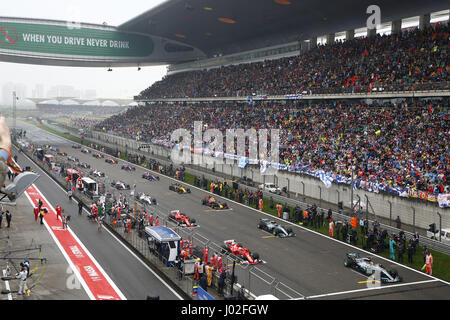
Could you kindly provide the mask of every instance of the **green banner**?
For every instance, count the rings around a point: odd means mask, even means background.
[[[153,42],[151,38],[145,35],[131,34],[118,31],[81,27],[74,25],[61,26],[47,24],[0,22],[0,50],[9,50],[38,53],[40,54],[100,57],[149,57],[153,52]]]

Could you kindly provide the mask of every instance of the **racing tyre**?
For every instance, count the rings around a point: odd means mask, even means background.
[[[344,261],[344,266],[347,267],[352,267],[353,263],[349,258],[346,258]]]
[[[169,217],[170,219],[175,221],[175,214],[171,213],[170,212]]]
[[[229,248],[225,245],[222,245],[221,252],[221,254],[225,254],[230,253],[230,252]]]
[[[255,260],[256,261],[260,259],[260,257],[258,253],[256,251],[255,253],[251,253],[253,254],[251,255],[254,261]]]
[[[391,269],[389,272],[390,275],[394,278],[396,278],[398,275],[398,273],[396,269]]]
[[[196,219],[192,218],[190,218],[189,221],[191,224],[195,224],[196,223]]]

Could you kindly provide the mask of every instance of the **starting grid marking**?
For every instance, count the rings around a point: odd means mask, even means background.
[[[233,210],[234,209],[230,208],[228,209],[217,209],[219,210],[213,209],[207,209],[203,211],[205,212],[215,212],[213,213],[220,212],[229,212]]]
[[[377,286],[368,288],[360,289],[345,291],[329,293],[311,296],[306,297],[303,299],[315,299],[333,296],[348,294],[356,293],[375,290],[379,290],[392,288],[408,286],[416,285],[441,281],[438,279],[430,279],[432,280],[427,280],[415,282],[399,284],[395,284],[384,286]],[[358,283],[369,282],[371,281],[362,281]]]
[[[80,282],[87,293],[91,300],[126,300],[126,298],[112,281],[102,268],[72,231],[69,227],[63,230],[60,219],[55,219],[56,213],[53,207],[36,187],[33,185],[26,190],[25,194],[33,207],[37,204],[39,198],[43,201],[43,206],[48,208],[49,212],[46,215],[43,220],[45,226],[68,262]]]

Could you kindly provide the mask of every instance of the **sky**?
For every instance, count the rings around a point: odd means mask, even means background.
[[[45,95],[52,86],[60,85],[71,86],[78,90],[84,91],[90,89],[96,90],[97,97],[106,98],[131,98],[138,93],[163,77],[167,71],[167,66],[161,66],[143,67],[138,73],[137,68],[114,68],[113,72],[109,72],[104,68],[59,67],[51,66],[43,66],[0,62],[0,90],[6,83],[19,84],[25,84],[28,97],[32,97],[32,90],[39,84],[43,85]],[[127,1],[105,0],[15,0],[2,8],[0,15],[4,17],[13,17],[36,18],[73,21],[100,24],[106,23],[112,26],[117,26],[131,19],[165,1],[166,0],[131,0]],[[4,101],[4,96],[0,101]]]

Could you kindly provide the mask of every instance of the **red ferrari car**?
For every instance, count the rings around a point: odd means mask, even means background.
[[[171,210],[169,217],[179,225],[181,226],[190,227],[194,227],[199,226],[196,224],[196,220],[192,218],[190,218],[184,214],[179,210],[173,210],[172,212]]]
[[[251,264],[257,264],[262,262],[263,261],[259,258],[259,254],[255,252],[256,253],[251,253],[250,249],[245,248],[234,240],[225,240],[224,243],[224,248],[227,252],[231,252],[233,255],[238,256],[247,260],[244,262]]]

